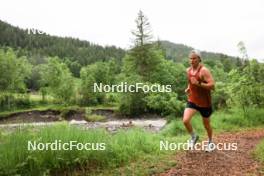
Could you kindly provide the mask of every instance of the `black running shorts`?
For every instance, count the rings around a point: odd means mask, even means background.
[[[213,112],[212,107],[200,107],[193,103],[188,101],[186,107],[186,108],[190,108],[195,109],[198,111],[199,111],[202,116],[202,117],[207,118],[209,118],[212,113]]]

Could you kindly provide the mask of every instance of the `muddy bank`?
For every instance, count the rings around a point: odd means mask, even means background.
[[[52,110],[36,110],[21,112],[17,112],[0,118],[0,124],[9,124],[24,123],[28,123],[49,122],[54,122],[66,120],[66,121],[77,120],[79,121],[84,120],[86,121],[84,109],[79,108],[77,109],[72,109]],[[98,109],[100,110],[92,110],[92,114],[96,114],[103,115],[108,118],[112,119],[116,118],[114,114],[114,111],[110,110],[102,110]]]
[[[43,111],[35,110],[34,111],[20,112],[11,114],[7,116],[0,118],[0,124],[24,123],[37,122],[48,122],[59,121],[63,120],[60,116],[60,111],[54,110],[47,110]]]
[[[22,112],[13,113],[4,117],[0,117],[0,124],[24,123],[45,122],[53,122],[66,120],[67,121],[73,121],[71,120],[80,121],[85,121],[90,122],[84,117],[88,115],[86,114],[84,109],[80,108],[77,109],[73,109],[53,110],[37,110]],[[91,113],[87,116],[91,115],[99,115],[105,117],[104,121],[114,121],[123,120],[127,121],[137,119],[157,119],[164,118],[156,114],[150,114],[148,113],[135,116],[123,116],[120,114],[111,109],[93,109],[95,110],[91,110]]]
[[[67,121],[71,125],[75,125],[91,129],[98,128],[104,128],[110,132],[114,132],[120,129],[126,129],[134,127],[138,127],[150,130],[151,131],[158,131],[164,127],[167,121],[162,117],[155,114],[144,114],[132,117],[122,116],[111,109],[99,109],[91,110],[91,115],[100,115],[105,117],[105,120],[103,122],[95,121],[96,122],[87,121],[85,111],[82,109],[75,110],[67,109],[62,111],[54,110],[37,111],[37,110],[34,111],[15,113],[0,119],[0,127],[5,128],[15,128],[27,125],[36,126],[40,126],[51,125],[55,124],[60,121]]]

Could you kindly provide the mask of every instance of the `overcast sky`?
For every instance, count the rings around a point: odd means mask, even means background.
[[[113,45],[124,48],[131,46],[131,30],[135,29],[135,19],[140,8],[150,21],[155,38],[159,37],[160,40],[168,40],[174,43],[179,43],[191,46],[200,50],[219,52],[234,56],[239,56],[237,45],[239,41],[243,41],[251,58],[264,59],[264,0],[160,0],[56,0],[6,0],[2,0],[0,7],[0,19],[16,26],[23,28],[36,28],[44,31],[51,35],[64,36],[68,36],[78,38],[102,45]]]

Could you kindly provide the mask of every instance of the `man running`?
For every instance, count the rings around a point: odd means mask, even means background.
[[[210,117],[212,113],[211,96],[211,92],[214,88],[214,81],[212,76],[210,72],[206,67],[201,64],[201,56],[200,52],[196,50],[192,50],[189,55],[189,62],[191,66],[187,70],[188,82],[188,86],[185,91],[188,95],[188,101],[184,113],[183,118],[183,122],[187,130],[191,134],[191,138],[189,141],[189,146],[192,147],[195,145],[199,138],[199,137],[193,130],[191,123],[190,124],[191,119],[197,111],[200,113],[203,119],[203,123],[208,135],[208,144],[206,150],[208,152],[212,150],[212,129],[210,123]]]

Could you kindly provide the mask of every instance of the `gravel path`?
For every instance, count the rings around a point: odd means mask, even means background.
[[[264,129],[259,130],[255,130],[247,131],[232,133],[223,133],[214,137],[214,143],[237,143],[237,150],[229,151],[214,150],[213,152],[207,153],[203,151],[189,151],[183,152],[177,155],[175,159],[176,159],[178,164],[176,167],[172,168],[164,173],[160,174],[160,176],[184,175],[189,176],[243,176],[264,175],[263,169],[264,167],[263,165],[255,160],[254,159],[251,152],[260,141],[264,139]]]

